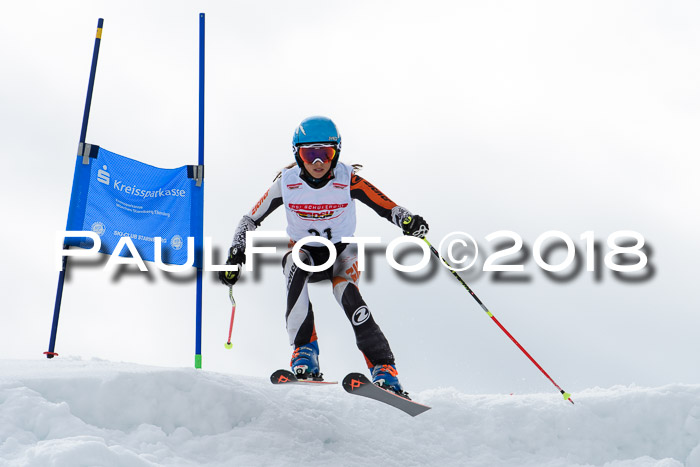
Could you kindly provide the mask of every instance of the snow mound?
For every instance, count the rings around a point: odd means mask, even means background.
[[[567,404],[558,394],[504,395],[468,395],[451,388],[438,388],[411,395],[434,408],[414,419],[378,402],[348,395],[339,387],[278,387],[261,378],[235,376],[190,369],[169,369],[100,361],[86,361],[60,358],[49,361],[0,361],[0,466],[146,466],[167,465],[190,466],[340,465],[443,466],[569,466],[646,467],[700,466],[700,385],[671,385],[655,388],[628,386],[590,389],[573,394],[577,405]]]

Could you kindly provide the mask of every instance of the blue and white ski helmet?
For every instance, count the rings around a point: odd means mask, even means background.
[[[313,116],[305,119],[299,124],[294,133],[293,140],[293,147],[294,153],[300,166],[302,166],[297,154],[299,145],[319,143],[331,144],[336,146],[337,150],[337,156],[333,159],[332,168],[336,165],[338,160],[341,148],[341,136],[336,126],[332,120],[326,117],[320,116]]]

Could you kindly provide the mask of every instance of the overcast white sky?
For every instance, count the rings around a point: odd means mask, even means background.
[[[26,2],[5,5],[0,19],[1,109],[0,148],[5,175],[1,185],[4,257],[0,335],[1,358],[41,358],[48,344],[57,275],[52,266],[54,232],[65,226],[97,18],[105,20],[87,141],[155,166],[174,167],[197,162],[198,12],[207,14],[205,235],[225,249],[238,221],[268,187],[277,170],[291,161],[290,143],[294,127],[306,116],[320,114],[334,118],[343,136],[342,161],[365,164],[361,174],[397,202],[429,220],[433,244],[453,230],[470,232],[488,255],[495,250],[484,237],[502,228],[519,233],[530,249],[525,261],[526,282],[497,282],[492,273],[464,274],[480,298],[564,389],[630,384],[700,383],[699,299],[696,293],[700,223],[697,216],[700,103],[700,7],[694,2],[456,2],[270,2],[69,2]],[[453,385],[466,392],[551,391],[551,386],[445,270],[427,281],[401,281],[380,256],[361,291],[392,345],[407,390]],[[144,273],[107,274],[98,266],[78,265],[71,270],[65,290],[56,350],[61,354],[171,366],[191,366],[194,359],[194,281]],[[227,290],[207,274],[204,291],[204,369],[262,376],[288,364],[290,353],[284,328],[284,283],[278,265],[262,266],[260,281],[244,280],[234,291],[238,303],[233,350],[224,350],[230,314]],[[652,248],[650,279],[637,283],[622,282],[600,263],[601,276],[581,270],[564,283],[549,279],[536,265],[530,253],[536,237],[551,229],[567,232],[583,254],[582,232],[594,231],[604,254],[609,233],[630,229],[640,232]],[[350,327],[326,284],[312,286],[323,370],[332,380],[364,366]],[[400,231],[359,205],[357,235],[381,236],[387,244]],[[263,230],[282,230],[285,224],[281,209],[264,222]]]

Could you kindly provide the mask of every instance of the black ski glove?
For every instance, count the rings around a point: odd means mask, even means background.
[[[242,264],[245,263],[246,258],[244,248],[231,247],[229,251],[229,256],[226,262],[227,265],[238,265],[238,271],[219,271],[219,280],[225,285],[231,287],[236,283],[240,276]]]
[[[429,227],[427,223],[421,216],[417,215],[413,215],[405,218],[402,223],[403,227],[402,227],[404,235],[409,235],[414,236],[419,238],[423,238],[428,233]]]

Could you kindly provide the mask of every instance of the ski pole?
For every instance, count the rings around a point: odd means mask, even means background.
[[[474,299],[486,313],[495,323],[513,342],[528,358],[560,392],[564,398],[573,404],[570,393],[564,391],[523,347],[508,331],[488,309],[473,291],[459,275],[439,253],[425,237],[422,237],[434,255],[445,263],[451,272],[470,294]]]
[[[229,295],[232,306],[232,310],[228,335],[228,339],[225,345],[225,349],[231,349],[232,347],[231,337],[236,307],[236,303],[234,298],[232,294],[232,287],[229,287]]]

